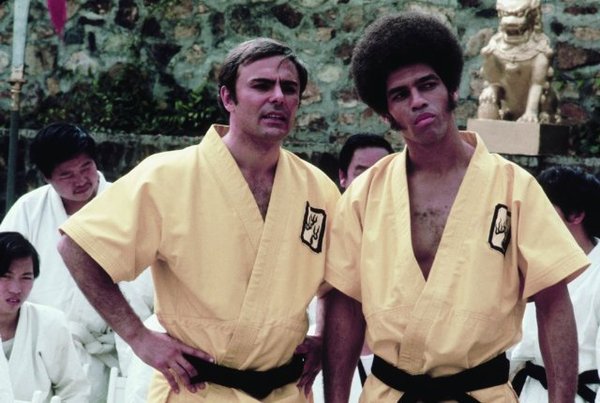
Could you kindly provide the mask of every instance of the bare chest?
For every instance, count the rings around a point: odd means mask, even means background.
[[[257,204],[259,210],[264,221],[267,214],[268,208],[273,186],[273,177],[256,177],[254,178],[250,178],[247,182]]]
[[[414,255],[426,280],[428,277],[440,244],[444,230],[446,226],[451,209],[456,197],[458,186],[447,186],[441,187],[425,185],[411,189],[410,196],[411,224],[411,237]]]

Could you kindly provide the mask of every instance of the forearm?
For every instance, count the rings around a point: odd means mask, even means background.
[[[573,402],[576,394],[578,371],[578,350],[577,331],[571,302],[565,282],[561,282],[540,292],[534,298],[536,306],[539,340],[548,383],[549,402]]]
[[[325,296],[324,354],[323,361],[323,375],[325,399],[328,403],[343,402],[348,402],[353,374],[355,369],[364,340],[365,322],[360,303],[334,289]]]
[[[102,267],[95,261],[68,236],[63,235],[58,245],[59,252],[76,283],[91,304],[106,321],[112,329],[122,337],[128,344],[141,331],[146,330],[142,322],[127,302],[121,291]]]

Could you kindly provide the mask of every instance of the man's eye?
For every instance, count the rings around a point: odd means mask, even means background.
[[[295,94],[298,92],[296,86],[288,85],[290,86],[282,86],[282,92],[286,94]]]
[[[408,95],[406,92],[400,91],[402,92],[395,92],[392,96],[392,100],[396,101],[400,101],[406,99]]]

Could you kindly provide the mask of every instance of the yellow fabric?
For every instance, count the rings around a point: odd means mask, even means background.
[[[488,151],[476,134],[467,132],[459,134],[476,148],[450,213],[428,280],[424,278],[412,251],[410,213],[406,173],[406,151],[385,158],[357,179],[341,198],[335,215],[327,258],[325,281],[361,302],[367,323],[367,341],[373,352],[390,363],[413,374],[428,373],[433,376],[448,375],[477,365],[502,353],[520,338],[520,326],[526,299],[588,264],[587,259],[570,234],[535,180],[521,168]],[[491,246],[489,239],[496,208],[505,205],[510,213],[511,238],[505,254]],[[366,384],[361,401],[396,401],[402,393],[390,389],[371,375]],[[473,393],[479,401],[516,401],[513,390],[507,385]],[[495,225],[497,232],[502,233],[502,226]]]
[[[151,264],[157,299],[156,308],[160,322],[171,335],[214,356],[218,364],[241,369],[264,370],[287,363],[305,336],[308,327],[306,308],[323,279],[325,243],[321,252],[317,252],[302,241],[307,204],[325,212],[325,228],[339,196],[338,188],[323,172],[283,149],[280,154],[267,216],[264,222],[253,196],[233,158],[220,138],[228,129],[223,126],[212,126],[200,144],[183,150],[158,154],[147,159],[69,220],[62,229],[92,256],[116,281],[133,279],[146,267]],[[245,393],[209,384],[207,389],[197,393],[195,399],[210,401],[252,401]],[[150,394],[152,402],[175,402],[189,401],[192,397],[185,391],[177,395],[170,393],[165,379],[155,377]],[[294,384],[273,392],[265,401],[306,401]]]

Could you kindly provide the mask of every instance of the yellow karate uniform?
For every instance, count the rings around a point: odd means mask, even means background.
[[[406,151],[383,159],[357,179],[341,198],[335,214],[326,266],[326,281],[348,295],[360,301],[367,323],[367,341],[372,351],[391,364],[412,374],[449,375],[476,366],[497,356],[519,340],[523,311],[527,298],[587,265],[588,260],[566,228],[534,178],[516,165],[488,151],[475,133],[460,133],[463,139],[476,147],[451,210],[427,282],[423,275],[412,250],[409,199],[406,172]],[[361,402],[397,401],[401,393],[386,386],[373,375],[366,382]],[[509,385],[503,385],[471,393],[480,401],[518,401]]]
[[[308,328],[306,308],[323,280],[327,226],[340,194],[336,185],[321,171],[289,152],[281,149],[267,215],[264,222],[254,198],[235,161],[220,137],[228,131],[226,126],[212,126],[200,144],[183,150],[158,154],[147,159],[69,220],[62,229],[103,267],[115,281],[134,279],[146,267],[151,264],[156,293],[156,309],[160,322],[171,336],[211,354],[218,364],[239,369],[265,370],[288,363],[296,347],[302,342]],[[192,399],[214,402],[252,401],[246,393],[212,384],[193,395],[184,390],[178,395],[173,394],[163,376],[156,376],[149,395],[152,402],[186,402]],[[265,401],[306,401],[294,384],[275,390]]]

